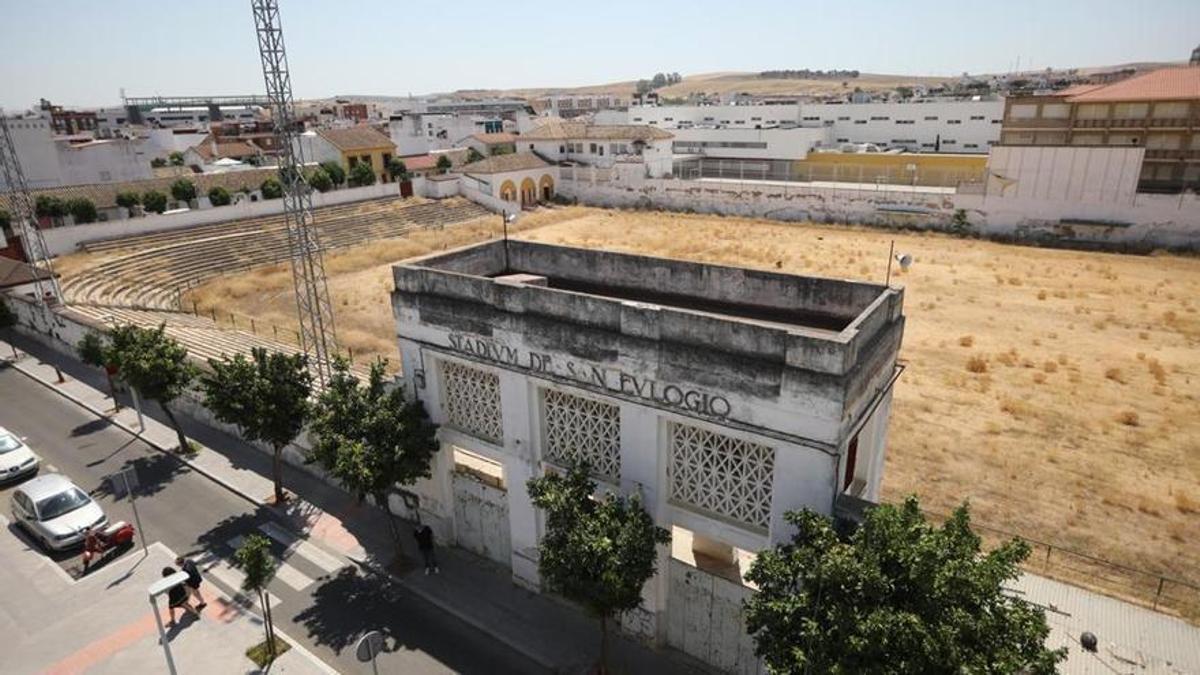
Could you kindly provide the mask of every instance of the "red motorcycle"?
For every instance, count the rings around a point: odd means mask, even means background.
[[[99,530],[91,529],[85,535],[83,555],[83,572],[87,572],[92,562],[98,559],[103,560],[111,550],[126,547],[132,543],[135,532],[134,526],[124,521],[116,521]]]

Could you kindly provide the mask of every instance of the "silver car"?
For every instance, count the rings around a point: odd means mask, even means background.
[[[107,523],[107,518],[98,504],[66,477],[58,474],[46,474],[29,480],[14,490],[11,499],[12,512],[16,522],[46,548],[54,550],[62,550],[81,543],[86,529],[90,527],[104,527]]]
[[[39,457],[16,436],[4,428],[0,426],[0,482],[8,482],[37,472],[39,467]]]

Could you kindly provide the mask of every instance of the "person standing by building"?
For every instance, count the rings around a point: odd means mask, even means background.
[[[434,534],[431,528],[427,525],[417,525],[417,527],[414,532],[414,536],[423,557],[426,575],[430,575],[431,569],[435,573],[440,573],[440,569],[436,560],[434,548]]]
[[[185,583],[186,589],[189,594],[197,600],[196,609],[201,611],[207,604],[199,590],[202,582],[202,577],[195,562],[182,556],[177,556],[175,563],[180,566],[181,570],[188,574],[188,579]]]

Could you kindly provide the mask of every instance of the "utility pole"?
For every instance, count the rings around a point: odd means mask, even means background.
[[[6,116],[0,110],[0,166],[7,188],[13,213],[12,219],[20,236],[26,261],[34,268],[34,281],[36,301],[44,329],[48,334],[53,334],[58,321],[52,307],[62,302],[61,289],[53,270],[46,242],[36,221],[36,211],[12,137]],[[55,369],[60,383],[65,379],[56,365]]]
[[[307,356],[318,386],[322,388],[329,382],[337,346],[332,308],[324,269],[323,252],[312,211],[311,189],[303,175],[305,160],[295,113],[292,89],[277,0],[251,0],[267,96],[271,106],[276,146],[279,152],[280,178],[284,188],[285,218],[300,329],[300,347]]]

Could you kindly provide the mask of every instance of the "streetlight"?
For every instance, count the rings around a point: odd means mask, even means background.
[[[167,664],[168,672],[172,675],[176,675],[177,671],[171,653],[168,640],[160,616],[156,601],[157,596],[167,593],[173,588],[187,582],[188,576],[186,572],[181,571],[158,580],[148,588],[149,601],[151,605]]]
[[[504,261],[505,273],[509,271],[508,238],[507,228],[509,223],[515,221],[516,217],[516,214],[510,214],[505,210],[502,211],[503,229]]]

